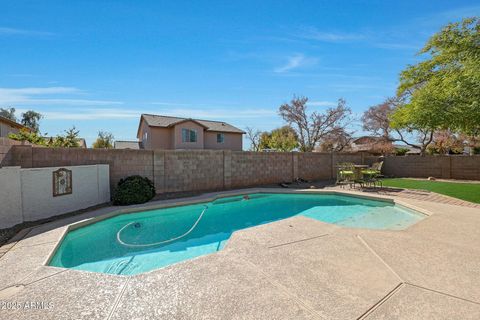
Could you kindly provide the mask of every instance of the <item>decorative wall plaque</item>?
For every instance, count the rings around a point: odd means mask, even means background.
[[[72,171],[65,168],[60,168],[52,173],[53,175],[53,196],[60,196],[70,194],[72,193]]]

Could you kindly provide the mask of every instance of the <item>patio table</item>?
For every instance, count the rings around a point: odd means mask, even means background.
[[[362,170],[370,167],[367,165],[359,165],[355,164],[354,167],[354,172],[356,181],[357,180],[363,179],[363,175]]]

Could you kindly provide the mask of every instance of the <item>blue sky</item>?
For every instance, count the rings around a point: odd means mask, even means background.
[[[75,125],[90,146],[99,130],[111,131],[118,140],[135,139],[140,113],[151,113],[226,121],[243,129],[247,126],[268,130],[283,125],[282,119],[277,115],[278,105],[288,101],[295,94],[309,97],[311,110],[321,110],[335,104],[338,98],[344,98],[357,116],[367,108],[394,94],[399,73],[405,66],[422,59],[415,54],[429,37],[445,23],[480,14],[480,4],[476,1],[201,1],[46,1],[1,1],[0,9],[0,107],[15,107],[20,112],[33,108],[46,116],[41,123],[41,131],[53,135]]]

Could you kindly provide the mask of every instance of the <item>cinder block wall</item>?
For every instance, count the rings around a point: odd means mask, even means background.
[[[14,146],[27,145],[29,148],[29,144],[2,137],[0,137],[0,167],[5,166],[11,166],[13,162],[12,156],[13,157],[12,147]]]
[[[331,179],[336,176],[332,169],[332,165],[334,160],[333,154],[329,153],[298,153],[298,177],[309,180],[322,180]]]
[[[293,181],[294,177],[293,166],[293,158],[296,154],[283,152],[240,152],[231,152],[231,183],[229,187],[233,188],[259,185],[289,181]]]
[[[206,150],[188,150],[174,151],[170,150],[166,151],[154,150],[155,164],[155,180],[157,192],[173,192],[184,191],[224,189],[224,155],[223,151]],[[163,168],[157,168],[157,166],[163,166]]]
[[[384,174],[396,177],[413,177],[422,178],[431,177],[449,179],[480,180],[480,155],[468,156],[418,156],[386,157],[384,164]]]
[[[261,153],[223,150],[129,150],[83,149],[41,148],[19,145],[13,145],[3,149],[3,161],[9,165],[20,166],[24,168],[98,164],[109,164],[112,191],[121,178],[132,175],[145,176],[154,181],[158,193],[171,192],[226,189],[293,181],[297,177],[309,180],[320,180],[336,178],[336,163],[349,162],[369,165],[378,160],[377,156],[365,154],[298,153],[266,152]],[[398,177],[429,177],[480,180],[480,156],[414,156],[396,157],[392,156],[385,159],[383,172],[387,175]]]

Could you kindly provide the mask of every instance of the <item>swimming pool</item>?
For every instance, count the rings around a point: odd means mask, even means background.
[[[120,215],[70,231],[66,235],[48,265],[111,274],[133,275],[159,268],[221,250],[234,231],[299,215],[329,223],[350,227],[397,230],[405,228],[421,220],[424,216],[414,211],[389,202],[372,200],[341,195],[323,194],[270,194],[258,193],[248,195],[248,199],[238,196],[218,199],[212,202],[167,208]]]

